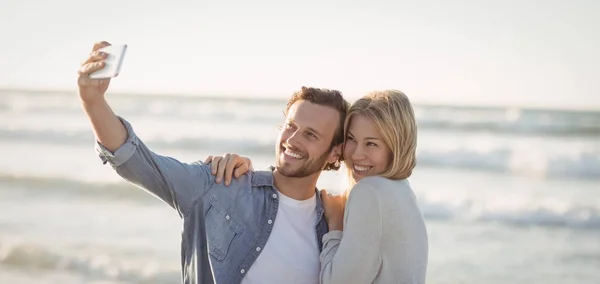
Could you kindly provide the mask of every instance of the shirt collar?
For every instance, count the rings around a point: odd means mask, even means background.
[[[269,165],[268,170],[258,171],[254,171],[252,178],[252,186],[270,186],[274,190],[275,190],[273,174],[274,167]],[[316,206],[318,218],[319,222],[324,212],[324,208],[319,189],[315,187],[315,190],[317,202]]]

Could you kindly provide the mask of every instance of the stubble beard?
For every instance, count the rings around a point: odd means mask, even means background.
[[[308,157],[300,168],[296,169],[291,169],[292,165],[287,165],[281,161],[281,156],[285,155],[281,149],[279,149],[277,154],[276,167],[277,172],[286,177],[295,178],[303,178],[314,174],[322,171],[326,163],[329,154],[329,150],[316,159],[312,160]]]

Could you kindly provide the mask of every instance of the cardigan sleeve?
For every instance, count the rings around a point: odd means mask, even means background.
[[[323,249],[320,256],[321,263],[320,282],[324,284],[351,283],[371,283],[376,277],[381,265],[381,256],[380,252],[382,232],[382,212],[381,203],[376,191],[372,189],[371,185],[358,183],[352,190],[349,196],[344,217],[344,231],[331,231],[323,236]]]

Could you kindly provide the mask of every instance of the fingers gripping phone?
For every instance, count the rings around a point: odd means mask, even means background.
[[[90,78],[95,79],[106,79],[116,77],[119,75],[124,58],[127,49],[127,45],[111,45],[98,49],[98,51],[107,53],[107,57],[105,60],[105,64],[104,68],[90,74]]]

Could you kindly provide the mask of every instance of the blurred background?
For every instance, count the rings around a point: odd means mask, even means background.
[[[188,162],[231,151],[251,157],[257,170],[274,162],[274,145],[286,100],[303,85],[341,90],[351,102],[370,90],[395,88],[407,93],[414,105],[419,125],[418,165],[411,180],[427,222],[430,246],[428,283],[599,283],[600,275],[600,59],[600,1],[378,1],[226,1],[27,1],[5,0],[0,3],[0,267],[0,283],[180,283],[180,221],[176,212],[149,194],[124,182],[95,155],[93,134],[80,106],[76,91],[76,71],[97,40],[129,45],[121,75],[113,81],[107,96],[116,113],[130,120],[138,135],[155,151]],[[318,185],[330,189],[341,189],[345,183],[342,173],[324,173]]]

